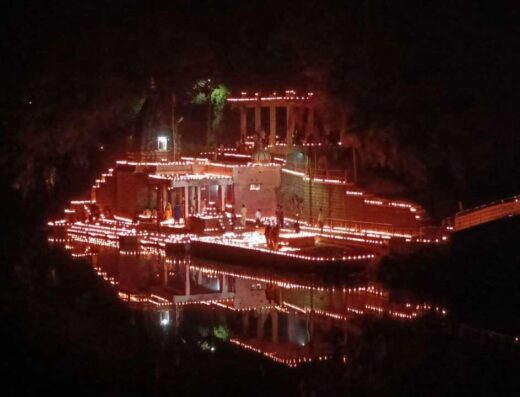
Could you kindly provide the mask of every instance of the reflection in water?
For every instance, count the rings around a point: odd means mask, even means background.
[[[119,251],[111,247],[95,246],[71,240],[51,240],[65,245],[74,258],[88,258],[97,274],[114,288],[118,297],[132,308],[145,311],[156,318],[157,324],[165,328],[171,328],[177,334],[184,325],[186,310],[196,311],[203,327],[213,329],[214,336],[241,348],[261,355],[275,362],[294,367],[304,363],[334,359],[347,363],[349,347],[361,333],[364,318],[383,317],[400,321],[411,321],[430,313],[441,317],[446,315],[446,309],[417,302],[410,298],[396,297],[377,283],[361,283],[341,278],[330,284],[315,276],[294,275],[282,277],[257,267],[235,266],[203,260],[187,255],[167,256],[156,251]],[[200,341],[200,349],[213,351],[215,347],[207,341]]]

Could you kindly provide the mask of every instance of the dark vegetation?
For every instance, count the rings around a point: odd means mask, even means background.
[[[516,8],[478,2],[422,3],[410,1],[308,1],[304,2],[166,1],[147,2],[106,0],[72,3],[64,1],[39,2],[19,1],[3,6],[1,131],[3,180],[34,205],[33,194],[38,193],[39,213],[54,212],[66,198],[85,192],[95,175],[110,161],[121,154],[152,75],[162,89],[176,92],[185,121],[181,126],[189,145],[204,143],[205,109],[190,104],[188,92],[198,78],[208,78],[227,84],[235,94],[243,90],[292,88],[321,92],[327,111],[320,122],[325,130],[346,130],[349,145],[358,149],[362,182],[378,190],[384,179],[399,187],[400,194],[421,201],[437,219],[452,214],[460,200],[466,206],[519,192],[520,148],[517,105],[519,53]],[[238,124],[228,115],[223,134],[229,141],[236,139]]]

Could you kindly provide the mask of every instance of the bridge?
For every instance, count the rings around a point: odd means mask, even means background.
[[[493,202],[477,207],[459,212],[455,216],[453,229],[455,232],[474,227],[486,223],[512,216],[520,215],[520,194],[509,198]]]

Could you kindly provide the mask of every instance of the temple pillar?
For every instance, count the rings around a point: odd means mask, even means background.
[[[265,320],[266,322],[267,316],[267,312],[266,314],[263,310],[259,315],[257,319],[257,335],[256,335],[258,339],[262,339],[264,336]]]
[[[269,143],[272,147],[276,144],[276,107],[274,106],[270,106],[270,128]]]
[[[187,263],[185,266],[185,294],[186,296],[190,296],[191,292],[190,279],[189,265]]]
[[[226,275],[222,275],[222,281],[221,288],[221,292],[224,293],[228,292],[228,288],[227,277]]]
[[[271,334],[272,342],[274,343],[278,343],[279,339],[278,331],[278,312],[275,308],[271,308]]]
[[[221,207],[221,211],[225,211],[225,207],[226,189],[226,185],[220,185],[220,195]]]
[[[254,114],[255,118],[254,120],[255,122],[254,124],[255,128],[255,132],[260,132],[262,127],[261,126],[261,107],[256,105]]]
[[[241,139],[245,140],[247,128],[247,109],[244,107],[239,107],[240,117],[240,133]]]
[[[201,211],[201,187],[199,186],[197,186],[197,211],[200,215]]]
[[[287,130],[286,143],[288,146],[292,146],[292,139],[294,132],[295,124],[294,109],[293,105],[287,105],[286,109],[287,113]]]
[[[185,225],[187,224],[189,215],[189,186],[185,186],[184,189],[184,221]]]
[[[287,336],[289,341],[292,342],[296,342],[296,335],[297,317],[295,313],[290,312],[287,317],[288,318],[287,323]]]
[[[194,192],[195,186],[194,188],[193,186],[188,188],[188,201],[189,215],[193,215],[195,211],[195,207]]]

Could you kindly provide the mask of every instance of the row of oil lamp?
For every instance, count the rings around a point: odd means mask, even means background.
[[[262,355],[270,359],[275,362],[291,367],[296,367],[301,364],[306,363],[310,363],[314,361],[322,361],[329,360],[332,356],[324,355],[320,355],[315,357],[299,355],[294,358],[283,358],[278,356],[274,353],[262,350],[250,344],[245,343],[236,338],[230,338],[230,342],[242,348]]]

